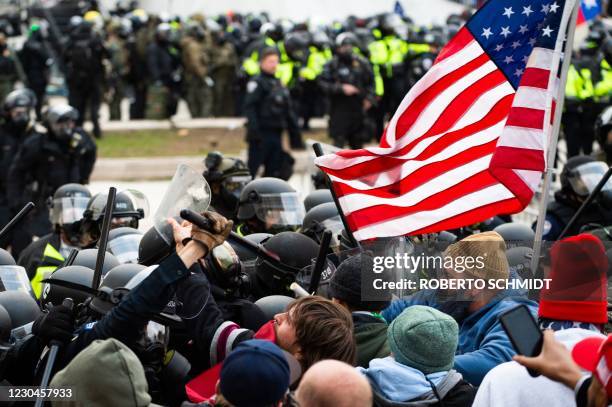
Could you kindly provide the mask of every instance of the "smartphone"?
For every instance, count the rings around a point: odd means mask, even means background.
[[[515,350],[518,354],[531,357],[539,355],[542,349],[543,335],[536,321],[528,309],[525,305],[520,305],[501,314],[499,318],[503,328],[508,336]],[[535,371],[528,369],[529,374],[534,377],[539,376]]]

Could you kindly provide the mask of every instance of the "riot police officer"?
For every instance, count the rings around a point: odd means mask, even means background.
[[[41,281],[54,271],[69,255],[72,249],[79,248],[80,236],[79,232],[81,219],[91,196],[90,191],[83,185],[72,183],[58,188],[49,204],[50,217],[54,230],[50,233],[33,242],[23,250],[17,262],[26,269],[34,292],[37,298],[41,296],[42,286]]]
[[[261,53],[260,61],[261,73],[248,82],[244,108],[244,113],[247,118],[248,166],[251,173],[254,177],[262,164],[265,168],[264,177],[271,177],[279,176],[282,169],[283,152],[281,139],[283,130],[288,129],[292,148],[303,148],[303,142],[290,97],[288,91],[275,76],[276,70],[279,63],[279,57],[275,48],[266,48]]]
[[[3,121],[0,127],[0,224],[4,225],[10,220],[11,212],[9,206],[7,192],[6,188],[8,172],[13,159],[18,149],[23,141],[27,136],[35,131],[30,115],[31,111],[36,105],[36,99],[32,91],[28,89],[21,89],[13,91],[9,94],[4,102],[2,111]],[[6,247],[10,242],[10,235],[0,243],[1,247]]]
[[[208,154],[205,160],[205,164],[206,168],[203,175],[210,186],[212,194],[211,199],[211,205],[213,209],[228,219],[236,220],[236,215],[240,196],[243,189],[252,179],[250,172],[242,160],[235,158],[225,157],[220,153],[215,151]]]
[[[580,155],[572,157],[568,160],[561,174],[561,189],[555,193],[555,200],[548,205],[543,235],[543,240],[556,240],[582,203],[586,199],[602,177],[607,169],[607,165],[589,156]],[[612,224],[612,184],[608,182],[591,206],[586,210],[568,231],[567,236],[571,236],[580,233],[582,228],[591,225],[595,228]]]
[[[603,153],[602,160],[605,160],[608,164],[612,164],[612,106],[608,106],[599,116],[595,124],[595,137]]]
[[[297,193],[287,182],[276,178],[261,178],[252,181],[243,189],[239,199],[237,218],[241,223],[237,228],[237,233],[244,236],[253,233],[277,233],[296,230],[302,223],[304,216],[304,206]]]
[[[33,237],[39,237],[51,232],[51,227],[45,201],[61,186],[68,183],[87,184],[96,159],[96,146],[92,138],[82,129],[74,126],[79,114],[74,108],[68,105],[58,105],[49,108],[45,116],[46,133],[35,133],[26,139],[15,156],[8,173],[7,189],[10,208],[15,212],[29,201],[33,201],[37,206],[24,223],[14,234],[12,248],[14,256],[18,257],[20,252],[31,243]]]
[[[332,60],[326,64],[320,78],[320,85],[329,98],[330,102],[329,111],[329,134],[336,146],[343,147],[348,142],[350,148],[355,149],[361,148],[364,140],[370,136],[364,134],[365,113],[369,110],[374,102],[374,77],[369,63],[363,58],[355,54],[354,50],[359,44],[357,37],[349,32],[339,34],[336,40],[336,54]]]

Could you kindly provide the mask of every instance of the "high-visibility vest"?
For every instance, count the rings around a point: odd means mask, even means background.
[[[60,265],[64,262],[64,258],[51,244],[47,243],[44,250],[41,265],[37,268],[34,276],[31,280],[31,285],[36,298],[40,298],[42,291],[42,280],[46,279]]]
[[[601,75],[602,79],[595,85],[595,91],[594,89],[596,99],[600,101],[608,101],[612,93],[612,69],[608,63],[604,58],[600,64]]]
[[[594,86],[592,80],[591,72],[588,68],[583,68],[578,71],[572,63],[568,70],[568,72],[565,93],[566,97],[571,99],[584,100],[595,97]]]

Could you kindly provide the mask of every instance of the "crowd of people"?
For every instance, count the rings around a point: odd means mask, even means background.
[[[463,17],[451,17],[444,28],[418,28],[393,13],[319,28],[296,23],[287,28],[263,15],[193,16],[188,21],[152,16],[130,5],[107,22],[93,9],[71,22],[68,40],[51,40],[43,24],[32,25],[22,52],[4,52],[0,65],[15,57],[28,77],[27,88],[6,87],[0,127],[0,227],[17,217],[20,221],[0,234],[0,386],[41,386],[65,390],[50,404],[94,406],[388,406],[608,406],[612,400],[612,353],[608,307],[608,283],[612,262],[612,183],[608,182],[576,220],[575,211],[592,195],[612,160],[612,109],[609,105],[609,42],[604,27],[595,23],[569,74],[567,116],[564,124],[569,156],[560,175],[561,186],[547,212],[543,238],[551,243],[532,270],[534,230],[508,216],[434,234],[357,242],[348,230],[323,173],[313,174],[314,191],[304,197],[289,184],[281,138],[288,129],[291,148],[303,148],[301,133],[314,115],[329,114],[330,134],[338,146],[358,147],[375,137],[405,93],[433,62],[439,46],[462,25]],[[102,97],[110,97],[111,115],[119,119],[121,99],[130,98],[130,118],[171,116],[179,98],[185,98],[193,117],[245,115],[247,119],[248,162],[213,151],[207,155],[199,189],[193,187],[182,197],[171,187],[163,200],[192,209],[211,199],[207,211],[154,220],[154,227],[142,231],[142,220],[150,216],[146,195],[132,189],[92,195],[87,185],[96,159],[96,140],[81,128],[86,111],[94,123],[94,137],[102,133],[95,121]],[[483,267],[456,261],[455,266],[410,270],[418,278],[512,283],[505,289],[494,283],[468,289],[380,290],[372,297],[368,286],[378,254],[401,255],[400,246],[409,256],[480,257]],[[544,332],[540,354],[520,356],[499,317],[523,306]],[[55,104],[44,110],[46,71],[55,52],[66,73],[70,104]],[[543,290],[516,288],[533,279],[549,282]],[[576,61],[588,56],[597,63],[591,74]],[[601,148],[592,156],[584,137],[599,140]],[[29,201],[37,206],[24,217],[17,216]],[[589,116],[588,126],[574,121]],[[399,276],[382,273],[390,282]]]

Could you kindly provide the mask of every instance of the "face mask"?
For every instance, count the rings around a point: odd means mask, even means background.
[[[12,117],[11,120],[15,128],[22,129],[24,129],[29,124],[30,120],[29,114],[26,112],[22,112],[24,113],[19,113]]]

